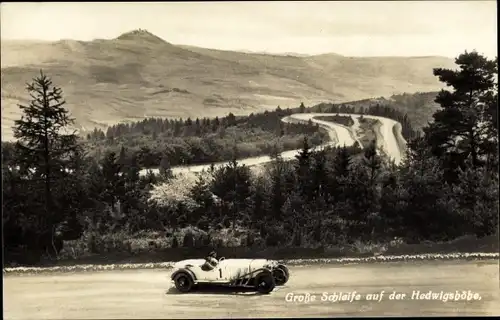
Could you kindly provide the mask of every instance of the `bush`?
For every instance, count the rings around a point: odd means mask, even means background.
[[[303,243],[302,234],[300,232],[296,232],[293,237],[292,244],[297,247],[301,247],[302,243]]]
[[[177,237],[173,236],[172,245],[171,243],[171,248],[178,248],[179,246],[179,245]]]
[[[195,247],[195,238],[193,234],[189,232],[184,235],[183,242],[183,247],[191,248]]]
[[[254,245],[255,241],[254,236],[251,234],[250,234],[246,236],[245,241],[245,245],[248,247],[252,247]]]
[[[266,230],[265,245],[271,247],[275,247],[286,244],[288,243],[286,243],[289,238],[284,229],[283,226],[281,226],[273,225]]]

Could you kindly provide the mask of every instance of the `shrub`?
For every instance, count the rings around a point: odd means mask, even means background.
[[[173,236],[172,245],[171,243],[171,248],[178,248],[179,246],[179,245],[177,237]]]
[[[193,234],[189,232],[184,235],[183,242],[183,247],[191,248],[195,246],[195,241],[194,234]]]

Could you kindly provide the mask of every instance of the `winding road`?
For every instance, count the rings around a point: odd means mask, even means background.
[[[360,114],[330,113],[297,113],[283,118],[282,121],[289,123],[306,123],[310,120],[328,131],[330,138],[329,142],[315,148],[320,149],[329,146],[351,146],[360,141],[352,128],[333,122],[316,119],[316,117],[325,116],[333,116],[337,115],[344,116],[349,116],[355,119],[360,117]],[[382,146],[384,154],[389,155],[396,164],[401,163],[404,153],[406,142],[402,136],[399,122],[383,117],[367,115],[361,115],[365,118],[380,120],[381,126],[380,132],[383,141],[378,143]],[[210,169],[210,164],[203,165],[181,166],[171,168],[174,174],[180,173],[199,172]],[[270,162],[272,159],[268,156],[259,156],[237,160],[241,164],[250,167]],[[285,151],[281,153],[282,158],[286,160],[292,159],[297,155],[300,150],[295,150]],[[227,162],[220,162],[213,165],[217,167],[227,164]],[[154,174],[158,174],[159,169],[150,169]],[[146,175],[148,170],[141,170],[140,175]]]
[[[368,263],[344,265],[328,265],[290,266],[291,278],[287,284],[268,295],[261,295],[250,292],[240,292],[207,290],[182,295],[170,286],[169,270],[108,271],[89,273],[81,273],[25,275],[4,275],[4,319],[136,319],[142,318],[157,319],[192,318],[308,317],[335,316],[443,316],[500,315],[499,274],[498,260],[481,261],[427,261],[384,263]],[[358,300],[348,301],[333,301],[339,293]],[[452,294],[451,300],[445,301],[441,291]],[[400,293],[399,300],[391,299],[393,292]],[[372,294],[378,294],[384,290],[383,296],[371,296],[372,300],[368,300]],[[332,300],[322,301],[323,293]],[[466,292],[464,301],[460,297],[462,290]],[[453,297],[459,291],[458,301]],[[424,296],[417,299],[418,293]],[[310,301],[304,300],[307,295]]]

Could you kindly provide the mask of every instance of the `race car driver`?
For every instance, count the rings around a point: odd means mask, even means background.
[[[208,256],[204,259],[206,260],[202,268],[203,270],[208,271],[212,270],[218,265],[218,261],[216,252],[213,251],[208,254]]]

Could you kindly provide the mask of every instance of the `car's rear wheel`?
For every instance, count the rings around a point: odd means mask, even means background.
[[[265,273],[256,277],[256,283],[255,281],[257,291],[260,293],[264,294],[268,294],[272,291],[273,291],[276,285],[273,275],[270,273]]]
[[[174,281],[176,289],[180,292],[185,293],[191,291],[194,285],[192,278],[188,274],[184,273],[180,273],[175,277]]]

